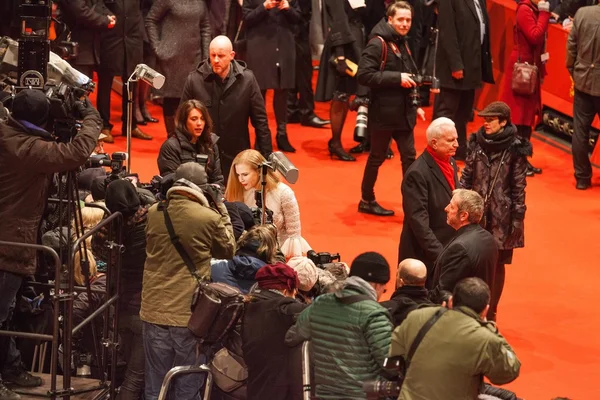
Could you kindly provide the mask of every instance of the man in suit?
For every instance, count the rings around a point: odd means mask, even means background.
[[[434,288],[430,296],[434,301],[438,300],[439,295],[442,290],[452,292],[457,283],[466,277],[477,277],[483,280],[490,287],[494,287],[494,280],[498,251],[498,247],[492,234],[479,225],[483,214],[484,206],[484,200],[476,191],[464,189],[456,189],[450,202],[446,208],[447,224],[457,231],[455,236],[445,247],[435,263],[433,277]]]
[[[440,80],[441,90],[440,94],[436,95],[433,118],[447,117],[453,120],[456,124],[459,146],[455,159],[464,160],[466,156],[466,129],[473,107],[476,89],[482,86],[482,82],[494,83],[490,51],[489,22],[485,0],[447,0],[439,2],[438,24],[439,34],[439,52],[436,59],[437,73]]]
[[[456,129],[453,121],[443,117],[434,120],[426,130],[427,148],[412,164],[404,176],[401,188],[403,200],[404,221],[399,246],[399,263],[406,258],[414,258],[420,260],[426,265],[428,274],[426,287],[431,288],[432,268],[437,258],[454,234],[454,230],[446,222],[446,216],[444,209],[451,200],[452,192],[457,186],[457,168],[453,157],[458,146]]]

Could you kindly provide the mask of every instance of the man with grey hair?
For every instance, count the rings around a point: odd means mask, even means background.
[[[432,306],[433,304],[429,298],[429,293],[425,286],[427,275],[427,270],[424,263],[415,259],[408,258],[399,263],[396,279],[396,289],[389,300],[381,303],[390,313],[394,327],[399,326],[406,318],[409,313],[414,310],[423,306]]]
[[[458,146],[456,129],[452,120],[445,118],[438,118],[431,123],[426,132],[427,140],[427,148],[415,161],[406,172],[401,186],[403,201],[404,220],[399,247],[398,263],[407,258],[413,258],[421,261],[426,265],[428,274],[426,286],[431,289],[433,265],[446,244],[450,241],[455,231],[447,224],[444,209],[450,201],[454,189],[458,186],[457,167],[453,157]]]
[[[435,288],[431,292],[432,301],[437,301],[442,290],[452,292],[456,284],[463,279],[469,277],[478,277],[487,283],[489,287],[493,287],[498,253],[498,247],[492,234],[480,226],[484,207],[484,200],[476,191],[464,189],[455,189],[451,200],[445,209],[447,216],[447,224],[457,231],[454,238],[446,245],[436,261],[433,272]]]

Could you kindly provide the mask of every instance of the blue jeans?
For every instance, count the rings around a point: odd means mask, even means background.
[[[0,271],[0,329],[7,329],[7,323],[10,316],[15,305],[15,297],[21,285],[23,277],[6,271]],[[20,353],[16,346],[14,337],[0,337],[0,369],[5,369],[18,366],[21,361]]]
[[[142,322],[139,317],[139,312],[133,312],[125,307],[123,307],[123,311],[119,315],[119,332],[122,347],[125,353],[125,358],[127,362],[127,368],[124,380],[120,388],[119,394],[117,400],[136,400],[141,398],[144,390],[144,371],[145,365],[143,332],[143,327]]]
[[[145,400],[157,400],[163,380],[168,371],[175,366],[183,366],[196,365],[206,362],[203,355],[197,356],[196,349],[196,339],[186,327],[177,327],[165,326],[144,322],[143,327],[145,362]],[[174,379],[169,398],[180,400],[187,400],[198,399],[198,393],[205,379],[197,374],[180,375]]]

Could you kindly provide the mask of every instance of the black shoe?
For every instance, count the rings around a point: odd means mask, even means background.
[[[136,119],[136,123],[137,125],[141,125],[143,126],[147,125],[147,123],[145,119],[139,120],[140,119]]]
[[[370,214],[378,216],[392,216],[395,214],[393,210],[389,210],[382,207],[375,201],[376,200],[368,202],[361,200],[358,206],[358,211],[362,213]]]
[[[386,159],[388,159],[388,160],[393,158],[394,157],[394,153],[393,152],[389,147],[386,154]]]
[[[21,396],[8,389],[4,384],[0,382],[0,400],[20,400]]]
[[[285,152],[295,153],[296,149],[290,144],[287,135],[277,135],[276,138],[276,142],[277,146],[280,151]]]
[[[37,387],[42,385],[42,378],[31,375],[22,364],[15,368],[4,370],[0,373],[4,382],[13,384],[22,387]]]
[[[530,170],[535,174],[540,174],[542,173],[542,169],[540,168],[534,167],[528,160],[527,163],[528,170]]]
[[[301,125],[306,126],[317,128],[322,128],[331,123],[330,122],[329,120],[324,120],[315,115],[312,116],[307,118],[303,118],[301,121]]]
[[[157,119],[152,117],[147,109],[145,107],[141,109],[141,113],[145,122],[157,123],[160,121]]]
[[[370,150],[369,146],[366,141],[363,141],[356,146],[350,149],[349,152],[349,153],[354,154],[360,154],[365,152],[369,152]]]
[[[591,180],[577,180],[576,185],[576,189],[579,190],[585,190],[591,187]]]
[[[144,120],[147,122],[154,123],[158,123],[159,121],[160,120],[152,117],[144,117]]]
[[[533,170],[529,168],[528,167],[526,171],[526,175],[527,177],[531,177],[535,176],[535,174]]]
[[[336,158],[340,160],[341,161],[351,162],[352,161],[357,161],[354,157],[347,153],[345,151],[341,146],[336,147],[332,146],[332,141],[330,140],[328,144],[328,149],[330,154],[330,158]]]

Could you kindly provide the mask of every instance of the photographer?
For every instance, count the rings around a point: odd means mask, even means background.
[[[390,141],[392,137],[396,142],[401,158],[403,174],[416,158],[413,129],[416,123],[417,114],[424,120],[424,111],[412,104],[413,99],[418,102],[417,84],[411,76],[418,72],[407,45],[406,36],[410,30],[413,12],[411,6],[403,0],[390,4],[387,10],[387,20],[382,20],[372,29],[371,38],[361,56],[357,75],[358,83],[371,88],[369,114],[369,122],[371,133],[371,150],[365,167],[362,184],[362,198],[358,207],[359,212],[381,216],[393,216],[395,211],[383,208],[375,200],[374,188],[379,168],[385,160]]]
[[[39,90],[26,89],[17,94],[12,103],[12,114],[7,123],[0,124],[0,240],[34,244],[38,242],[38,230],[44,210],[53,173],[69,171],[83,165],[95,147],[101,128],[101,121],[97,112],[86,98],[85,103],[78,103],[77,107],[83,118],[81,131],[68,143],[57,143],[52,134],[44,129],[48,121],[50,110],[50,105],[44,93]],[[23,277],[33,275],[36,270],[36,251],[21,248],[0,246],[0,325],[7,319],[9,308],[21,284]],[[20,364],[11,366],[15,372],[11,374],[11,378],[27,377],[27,379],[14,379],[15,382],[29,386],[41,386],[41,379],[33,377],[22,368]],[[2,380],[9,381],[9,376],[3,373]],[[4,388],[0,383],[0,391]]]

